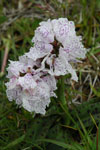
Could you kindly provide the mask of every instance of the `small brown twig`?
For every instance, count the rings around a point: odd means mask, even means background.
[[[7,61],[8,56],[9,48],[7,45],[5,48],[5,51],[2,64],[1,71],[0,75],[2,76],[4,73]]]

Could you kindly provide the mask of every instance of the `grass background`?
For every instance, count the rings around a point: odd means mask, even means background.
[[[76,26],[77,35],[82,35],[85,47],[90,49],[86,59],[84,60],[82,64],[77,64],[77,73],[79,77],[79,81],[77,83],[73,82],[68,82],[69,76],[66,77],[66,88],[65,92],[67,105],[63,107],[58,99],[52,99],[49,107],[45,116],[31,114],[26,111],[22,108],[20,108],[13,102],[9,102],[6,96],[5,82],[7,82],[6,76],[7,72],[4,66],[4,71],[0,73],[0,150],[66,150],[100,150],[100,140],[99,136],[100,130],[100,68],[100,0],[34,0],[1,0],[0,3],[0,66],[2,71],[2,67],[5,51],[8,55],[8,59],[17,60],[19,56],[23,54],[28,51],[32,44],[31,40],[34,35],[34,31],[39,24],[40,21],[50,19],[62,17],[66,17],[70,20],[74,21]],[[58,83],[59,90],[57,92],[61,92],[61,90]],[[76,106],[73,102],[79,103]],[[7,61],[6,68],[9,62]]]

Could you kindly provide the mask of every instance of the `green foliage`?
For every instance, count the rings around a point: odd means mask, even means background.
[[[0,16],[0,24],[4,23],[6,20],[7,22],[7,20],[6,16]]]
[[[18,108],[15,104],[8,101],[6,95],[5,82],[7,81],[6,76],[6,70],[2,75],[0,72],[0,150],[53,150],[95,150],[100,149],[100,85],[99,81],[100,75],[100,70],[98,69],[100,65],[100,24],[100,4],[99,0],[84,0],[78,1],[70,0],[66,0],[61,3],[60,0],[46,0],[32,1],[34,0],[26,1],[12,1],[0,0],[0,31],[2,31],[0,34],[0,66],[1,68],[4,57],[4,53],[6,48],[8,49],[8,59],[17,60],[19,56],[23,54],[28,51],[32,44],[31,39],[34,35],[34,31],[38,25],[40,21],[50,18],[66,17],[70,20],[74,20],[76,25],[77,34],[83,36],[85,47],[89,48],[90,52],[88,53],[87,58],[82,65],[78,65],[79,82],[70,84],[69,79],[70,75],[61,78],[58,83],[58,89],[56,92],[58,96],[56,99],[52,98],[51,103],[49,107],[45,116],[31,114],[22,108]],[[73,104],[72,100],[78,96],[82,98],[82,104],[78,105]],[[8,14],[14,12],[12,11],[17,10],[18,16],[15,12],[13,18]],[[21,3],[24,9],[27,9],[23,12],[18,8]],[[96,84],[92,84],[94,80],[95,76],[97,76]],[[32,13],[35,16],[37,13],[39,17],[34,17],[31,18]],[[90,75],[90,79],[86,80],[86,76]],[[11,20],[9,26],[7,24],[10,18]],[[27,17],[22,17],[26,12]],[[29,17],[29,10],[31,9],[31,14]],[[67,80],[66,84],[64,84],[64,80]],[[34,13],[33,11],[31,8],[34,8]],[[5,14],[3,8],[5,8]],[[20,15],[21,12],[23,15]],[[89,98],[89,94],[91,94]],[[8,67],[8,61],[7,64]]]

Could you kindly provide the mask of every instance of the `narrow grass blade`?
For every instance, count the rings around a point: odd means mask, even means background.
[[[68,150],[75,150],[75,147],[65,143],[58,141],[50,139],[40,139],[37,141],[42,141],[54,144],[64,148],[68,148]]]
[[[14,146],[20,143],[24,140],[25,136],[26,135],[24,135],[20,137],[6,146],[6,147],[3,148],[3,150],[5,150]]]

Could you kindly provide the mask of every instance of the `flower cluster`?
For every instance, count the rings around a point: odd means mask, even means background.
[[[56,94],[53,92],[57,89],[56,84],[57,80],[56,79],[57,76],[65,75],[70,73],[73,80],[77,81],[78,79],[77,75],[71,64],[73,63],[80,62],[80,58],[85,58],[86,53],[86,49],[83,46],[81,42],[81,37],[76,35],[74,23],[72,21],[68,21],[67,18],[58,18],[60,19],[49,20],[46,22],[41,22],[39,27],[36,29],[35,34],[32,40],[34,44],[34,46],[30,48],[29,52],[24,54],[24,55],[19,57],[19,61],[10,61],[10,63],[8,69],[7,68],[8,74],[9,82],[6,83],[7,90],[6,90],[8,98],[10,101],[15,100],[17,104],[23,107],[30,112],[40,113],[41,114],[45,114],[46,105],[47,106],[48,106],[50,102],[50,97],[56,97]]]
[[[41,71],[39,71],[40,65],[40,60],[34,61],[26,56],[24,56],[26,55],[19,57],[19,61],[11,61],[7,70],[8,70],[8,76],[7,76],[10,80],[6,84],[7,88],[6,93],[7,91],[7,96],[10,101],[15,100],[18,105],[22,106],[27,110],[30,112],[34,112],[38,113],[45,114],[46,105],[47,106],[48,106],[50,102],[50,97],[54,96],[56,97],[55,93],[52,91],[56,90],[56,81],[54,77],[55,76],[51,76],[45,72]]]

